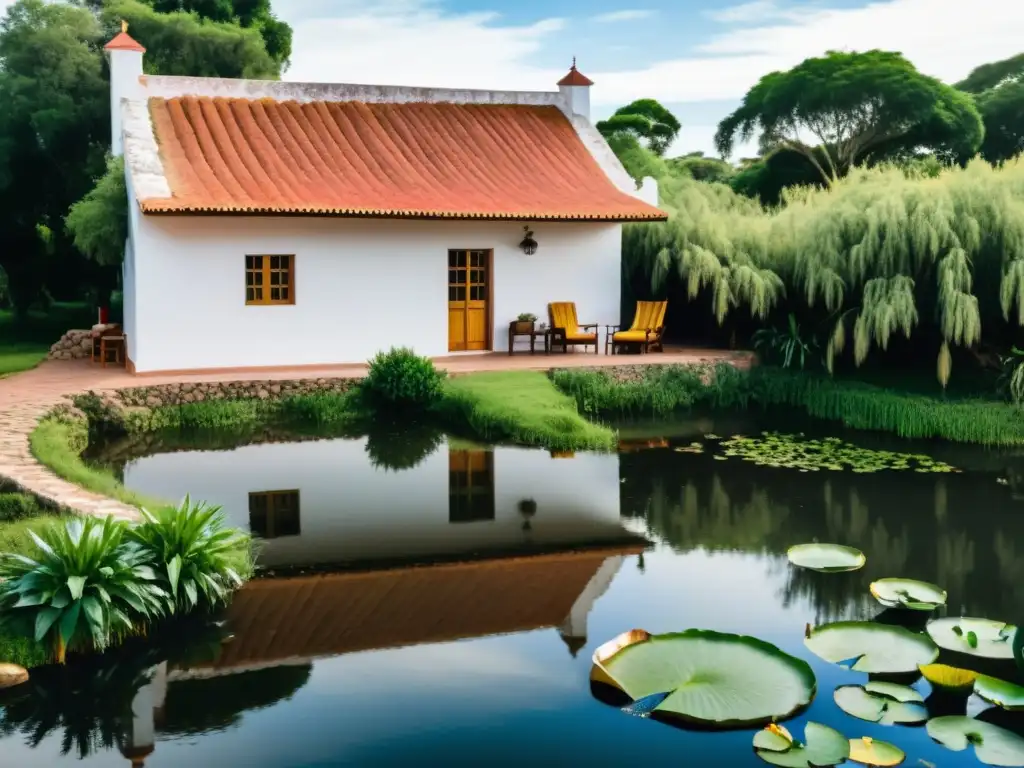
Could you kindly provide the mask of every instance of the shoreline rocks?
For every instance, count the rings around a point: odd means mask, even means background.
[[[24,668],[16,664],[0,662],[0,689],[10,688],[29,681],[29,672]]]

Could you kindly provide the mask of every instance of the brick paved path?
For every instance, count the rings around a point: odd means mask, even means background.
[[[122,369],[104,368],[87,361],[47,361],[35,369],[0,379],[0,477],[54,504],[83,514],[110,515],[133,519],[139,516],[133,507],[81,488],[58,477],[34,458],[29,449],[29,436],[41,416],[73,394],[172,383],[216,381],[273,380],[362,377],[366,365],[336,366],[316,369],[300,368],[287,370],[185,375],[154,375],[132,376]],[[435,365],[452,373],[464,373],[497,370],[544,370],[556,367],[581,367],[654,364],[688,364],[728,361],[743,365],[749,363],[749,355],[712,350],[669,349],[663,354],[609,356],[577,353],[544,355],[473,354],[436,358]]]

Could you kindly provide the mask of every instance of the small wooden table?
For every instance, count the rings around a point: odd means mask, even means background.
[[[509,324],[508,337],[508,355],[512,355],[516,337],[528,337],[530,341],[530,355],[535,354],[535,343],[537,338],[542,338],[544,342],[544,354],[550,354],[550,334],[548,329],[540,329],[534,328],[529,331],[521,331],[516,329],[517,323],[514,321]]]

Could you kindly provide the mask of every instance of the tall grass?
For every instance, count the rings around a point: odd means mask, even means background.
[[[281,400],[279,408],[280,415],[286,420],[321,425],[342,425],[356,422],[365,416],[358,392],[339,393],[335,392],[324,392],[289,396]]]
[[[785,207],[770,211],[723,186],[672,177],[663,180],[663,205],[672,215],[667,223],[624,228],[624,254],[628,265],[647,276],[655,293],[663,291],[673,276],[685,285],[691,298],[704,291],[710,292],[719,323],[735,308],[742,307],[761,319],[780,304],[828,323],[828,364],[849,347],[858,365],[876,348],[886,348],[892,335],[920,335],[935,354],[938,378],[944,384],[951,375],[951,347],[971,347],[984,338],[1006,341],[1024,324],[1024,162],[1017,161],[997,170],[979,159],[964,169],[952,168],[935,177],[892,167],[857,169],[830,189],[794,188],[785,192]]]
[[[510,441],[521,444],[542,446],[552,450],[608,450],[615,446],[614,433],[608,428],[589,422],[580,415],[572,399],[558,391],[543,373],[528,371],[510,371],[476,374],[451,378],[445,384],[444,397],[439,408],[447,424],[469,430],[476,436],[487,441]]]
[[[771,368],[758,368],[746,373],[726,364],[713,369],[681,366],[651,367],[634,380],[618,381],[611,372],[562,370],[551,373],[555,386],[575,399],[581,412],[597,416],[632,414],[665,415],[673,411],[702,406],[719,409],[786,406],[801,409],[813,417],[839,422],[853,428],[888,432],[907,438],[939,438],[952,441],[988,445],[1024,445],[1024,408],[996,401],[942,399],[890,390],[866,383]]]

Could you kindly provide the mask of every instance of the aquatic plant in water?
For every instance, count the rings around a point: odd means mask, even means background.
[[[831,470],[836,471],[848,470],[859,473],[871,473],[886,470],[910,470],[923,473],[947,473],[960,471],[950,465],[936,461],[925,455],[866,449],[845,442],[838,438],[806,439],[803,434],[787,434],[763,432],[760,437],[735,436],[718,443],[725,458],[733,457],[762,466],[797,469],[803,471]]]
[[[911,610],[929,611],[946,603],[947,592],[936,585],[926,582],[911,579],[895,578],[884,578],[872,582],[869,588],[872,595],[884,606],[892,608],[903,608]]]
[[[843,545],[823,543],[809,543],[805,544],[794,545],[787,550],[787,557],[792,564],[801,567],[822,572],[846,572],[860,569],[866,563],[866,558],[862,551],[855,548]]]
[[[849,759],[853,762],[876,767],[900,765],[905,759],[906,755],[902,750],[890,743],[876,740],[869,737],[856,738],[849,741],[850,751]]]
[[[859,621],[843,621],[812,628],[808,627],[804,642],[809,649],[821,658],[859,672],[874,673],[897,673],[918,671],[919,666],[933,662],[939,656],[939,648],[926,636],[899,626]]]
[[[845,736],[830,727],[811,721],[805,725],[805,743],[796,742],[786,728],[774,723],[754,735],[753,745],[756,755],[767,763],[785,768],[821,768],[837,765],[843,762],[849,757],[850,743]]]
[[[1009,710],[1019,710],[1024,709],[1024,687],[1017,684],[986,675],[978,675],[973,691],[984,700],[1001,708]]]
[[[960,617],[949,617],[930,621],[926,626],[927,633],[938,646],[944,649],[981,657],[995,659],[1013,659],[1012,642],[1017,630],[1015,626],[999,621],[978,618]]]
[[[696,629],[678,633],[652,635],[643,630],[631,630],[601,646],[594,654],[590,680],[617,688],[634,701],[633,712],[660,715],[719,728],[750,726],[785,718],[810,703],[816,693],[816,682],[810,665],[757,638]]]
[[[979,675],[975,672],[943,664],[934,664],[920,665],[919,670],[924,678],[934,687],[955,694],[968,695],[973,691],[975,683]]]
[[[1024,766],[1024,738],[1011,731],[977,719],[964,716],[940,716],[929,721],[926,726],[927,733],[933,739],[952,751],[961,752],[973,744],[976,758],[983,764],[995,766]]]
[[[39,550],[35,558],[17,554],[7,554],[0,558],[0,627],[53,646],[56,661],[63,663],[68,649],[103,649],[115,638],[130,635],[147,622],[165,615],[168,595],[159,585],[149,553],[127,538],[125,524],[110,517],[103,518],[83,517],[46,528],[39,534],[29,531]]]
[[[844,712],[857,718],[885,725],[891,725],[899,723],[919,723],[928,720],[928,711],[923,702],[923,697],[915,690],[907,686],[878,681],[869,681],[862,685],[849,685],[841,686],[835,690],[833,696],[836,703]]]

